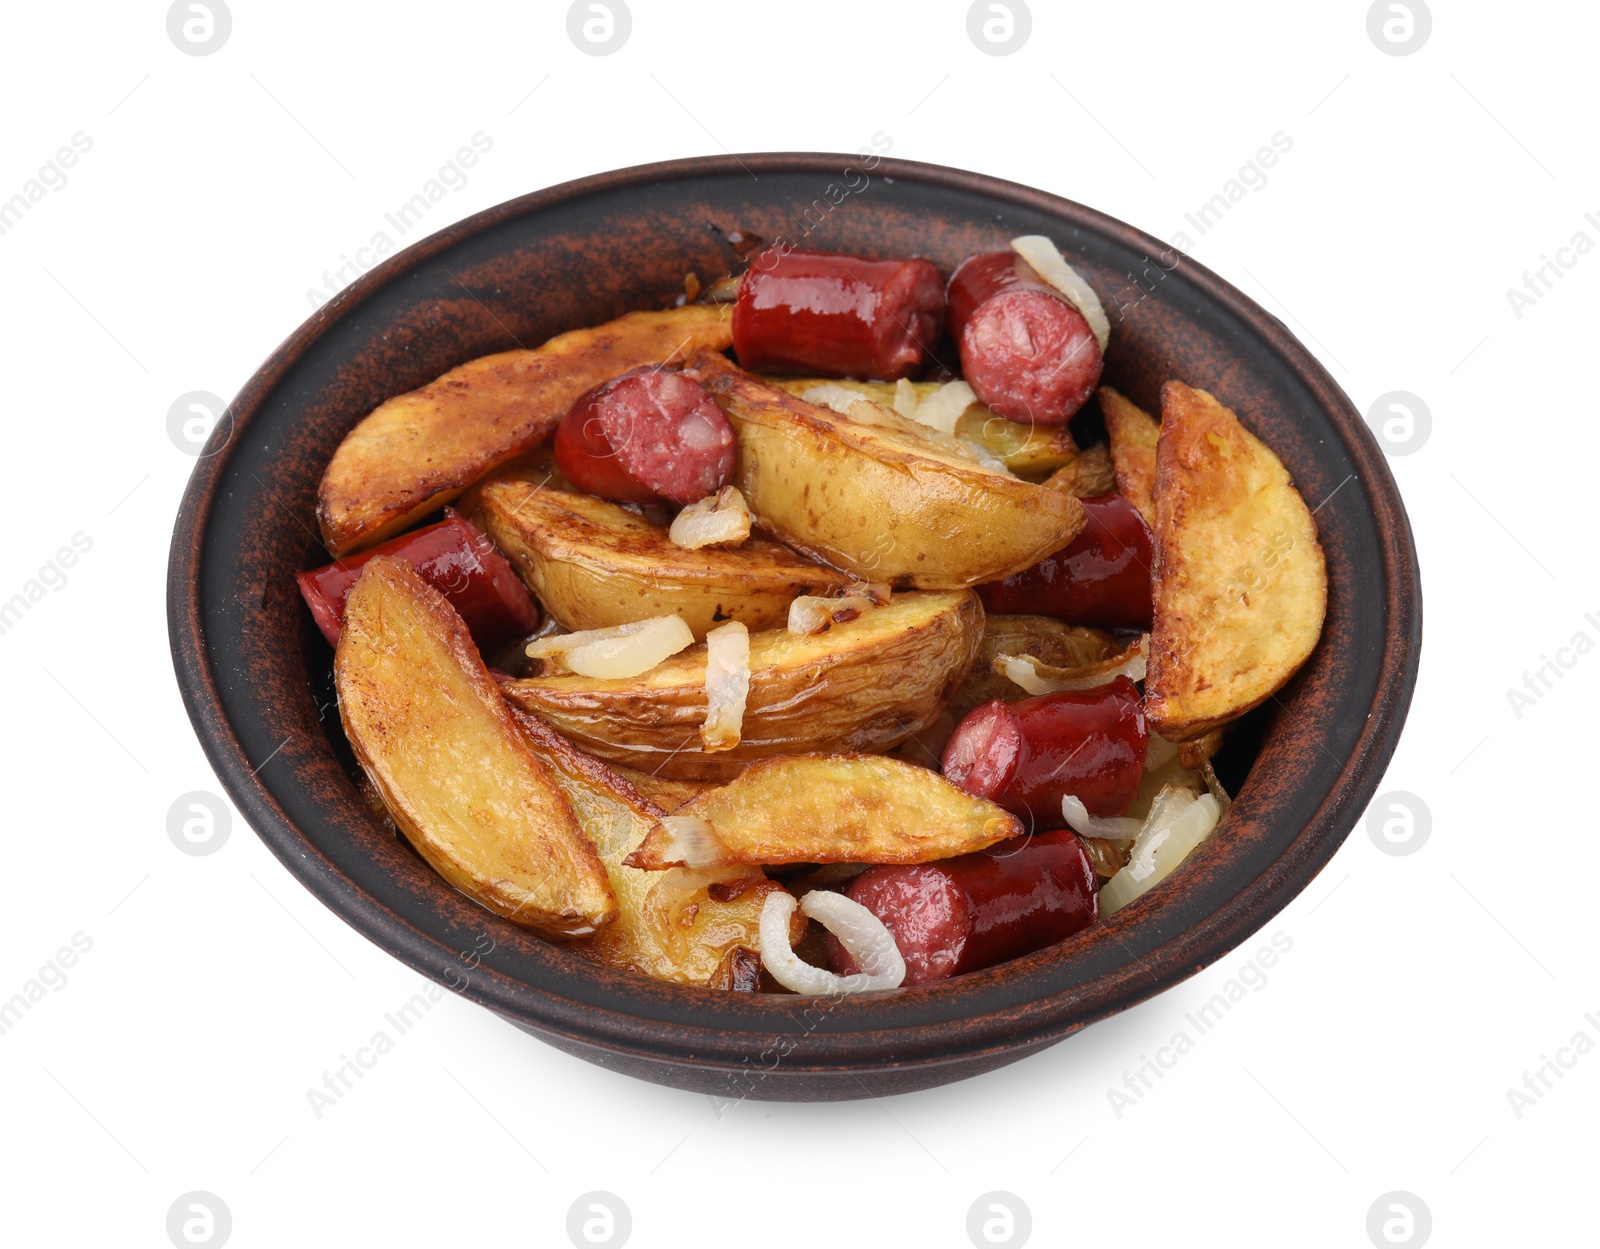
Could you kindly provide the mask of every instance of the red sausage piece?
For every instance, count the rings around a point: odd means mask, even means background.
[[[917,373],[936,344],[943,325],[945,301],[942,272],[924,259],[882,261],[822,252],[795,251],[774,247],[759,255],[742,278],[733,316],[733,342],[740,364],[746,369],[894,380]]]
[[[1083,406],[1099,382],[1103,360],[1095,336],[1080,311],[1012,251],[973,255],[952,275],[948,292],[949,324],[959,352],[964,376],[979,399],[999,415],[1014,421],[1051,425],[1064,424]]]
[[[872,867],[856,878],[846,893],[884,922],[906,962],[905,984],[921,984],[981,969],[1041,949],[1093,924],[1099,911],[1095,874],[1077,835],[1067,830],[1030,837],[1021,843],[1003,843],[980,852],[925,864]],[[827,939],[830,966],[837,974],[853,974],[859,968],[832,934]]]
[[[998,614],[1029,614],[1050,616],[1072,624],[1109,628],[1149,628],[1152,620],[1153,539],[1148,526],[1138,511],[1122,496],[1114,493],[1080,500],[1088,521],[1072,544],[1009,578],[977,587],[986,610]]]
[[[356,556],[296,575],[300,591],[320,630],[332,646],[339,642],[346,599],[366,562],[377,555],[398,555],[410,561],[426,582],[442,593],[463,619],[482,651],[491,652],[512,639],[534,632],[541,618],[533,597],[489,538],[450,509],[446,509],[447,520],[385,542]]]
[[[555,438],[555,456],[562,474],[578,489],[612,500],[643,503],[666,501],[679,505],[689,504],[715,493],[731,479],[736,451],[734,434],[724,414],[698,382],[673,369],[644,366],[597,386],[578,399],[563,419]]]
[[[1122,816],[1137,794],[1146,756],[1148,733],[1141,695],[1129,677],[1121,676],[1093,690],[1046,694],[1009,703],[996,699],[978,706],[962,720],[945,746],[942,763],[945,777],[971,794],[988,799],[1019,816],[1031,818],[1040,830],[1062,826],[1061,799],[1068,794],[1078,797],[1092,816]]]

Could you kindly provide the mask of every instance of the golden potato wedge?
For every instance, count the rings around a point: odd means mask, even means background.
[[[703,873],[656,873],[624,865],[624,861],[666,812],[615,770],[582,752],[536,718],[511,707],[511,713],[532,752],[548,766],[605,866],[619,908],[616,921],[572,948],[598,962],[679,983],[706,984],[713,982],[725,957],[737,948],[758,948],[760,915],[767,895],[783,888],[756,869]],[[805,923],[799,916],[794,938]]]
[[[1105,444],[1097,443],[1082,450],[1074,460],[1048,477],[1043,484],[1047,488],[1079,498],[1089,498],[1108,493],[1115,489],[1116,479],[1110,454]]]
[[[604,867],[548,767],[528,749],[458,613],[404,559],[382,556],[370,560],[349,596],[334,667],[340,715],[353,751],[400,829],[427,862],[457,889],[509,920],[551,936],[576,937],[591,934],[615,920],[619,908]]]
[[[572,403],[588,389],[639,365],[680,361],[701,350],[718,351],[731,345],[731,313],[726,307],[688,306],[657,312],[634,312],[602,325],[557,336],[536,349],[508,351],[470,361],[417,390],[391,398],[362,420],[337,448],[319,485],[317,515],[326,547],[340,558],[393,535],[457,496],[486,473],[548,437]]]
[[[1097,394],[1109,437],[1110,453],[1118,491],[1135,507],[1149,524],[1154,525],[1153,489],[1156,469],[1156,454],[1161,426],[1154,418],[1110,387],[1100,387]]]
[[[1004,463],[1011,472],[1034,481],[1071,463],[1079,452],[1067,425],[1048,426],[1014,422],[998,416],[980,402],[973,402],[956,422],[955,435],[968,440]],[[897,384],[843,379],[765,377],[761,379],[802,399],[807,392],[818,386],[837,386],[854,390],[867,399],[892,408],[897,394]],[[909,383],[920,401],[940,389],[942,382],[917,382]]]
[[[737,779],[694,800],[676,814],[709,824],[715,865],[809,863],[914,864],[973,852],[1024,832],[1022,821],[991,802],[972,796],[928,769],[886,756],[846,754],[775,757],[753,765]],[[628,859],[629,865],[658,871],[675,865],[676,838],[659,824]]]
[[[532,472],[489,480],[472,495],[471,515],[505,553],[550,615],[570,630],[603,628],[668,614],[681,616],[699,641],[720,623],[738,619],[753,631],[782,626],[793,598],[806,594],[824,594],[851,581],[847,575],[804,558],[768,539],[753,537],[737,548],[689,550],[672,544],[666,529],[617,504],[545,483],[546,473]]]
[[[1145,699],[1151,729],[1171,741],[1195,740],[1258,705],[1280,688],[1311,653],[1319,639],[1325,613],[1327,588],[1324,558],[1311,514],[1275,454],[1241,425],[1235,414],[1205,392],[1171,381],[1162,388],[1163,410],[1155,486],[1154,618]]]
[[[985,617],[983,637],[975,663],[948,706],[957,721],[979,704],[991,700],[1016,701],[1029,696],[1026,691],[994,668],[998,655],[1030,656],[1051,667],[1076,668],[1100,662],[1118,654],[1120,649],[1111,633],[1100,629],[1069,625],[1050,617],[994,614]]]
[[[1085,523],[1083,508],[1068,496],[933,449],[919,439],[854,421],[767,384],[720,356],[701,354],[693,367],[731,421],[740,442],[735,479],[759,525],[799,551],[870,581],[888,581],[897,588],[958,589],[1011,575],[1070,543]]]
[[[757,759],[812,751],[889,750],[933,721],[970,667],[981,640],[983,612],[975,594],[966,592],[896,594],[888,604],[813,636],[795,636],[782,629],[750,634],[750,683],[739,746],[723,751],[705,752],[699,731],[706,715],[706,645],[690,647],[636,678],[609,680],[565,674],[506,681],[501,689],[509,700],[542,718],[591,755],[677,780],[732,779]]]

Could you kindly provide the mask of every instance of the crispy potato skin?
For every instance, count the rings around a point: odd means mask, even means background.
[[[547,764],[606,868],[619,907],[617,921],[570,948],[602,964],[638,971],[658,979],[688,984],[711,984],[720,973],[725,958],[736,948],[759,948],[759,917],[767,895],[783,888],[755,871],[737,897],[724,901],[710,895],[703,886],[673,907],[674,881],[623,864],[666,811],[620,773],[584,753],[534,717],[512,707],[511,713],[532,752]],[[805,921],[797,915],[796,940]]]
[[[1006,701],[1018,701],[1029,696],[1025,690],[993,667],[998,655],[1031,656],[1054,668],[1078,668],[1117,656],[1121,652],[1111,632],[1090,627],[1069,625],[1050,617],[991,614],[986,616],[982,641],[976,661],[949,704],[949,710],[957,720],[982,703],[996,698]]]
[[[1155,610],[1145,702],[1151,729],[1171,741],[1195,740],[1258,705],[1280,688],[1311,653],[1319,639],[1326,608],[1326,572],[1313,518],[1278,458],[1210,394],[1173,381],[1163,387],[1163,410],[1155,486]]]
[[[818,565],[769,540],[752,536],[739,548],[687,550],[670,542],[667,530],[614,503],[544,483],[544,473],[490,480],[472,495],[471,515],[490,535],[549,613],[569,630],[606,627],[667,614],[682,616],[698,641],[720,624],[737,619],[754,631],[784,625],[791,600],[802,594],[822,594],[851,580],[844,573]]]
[[[904,864],[925,862],[975,851],[1024,832],[1020,821],[994,804],[968,794],[934,772],[897,759],[876,755],[843,754],[775,757],[750,766],[737,780],[701,795],[677,814],[703,819],[714,828],[729,864],[840,863]],[[660,828],[653,830],[628,862],[651,871],[670,867],[671,838]]]
[[[732,423],[740,443],[735,479],[759,525],[795,549],[868,580],[888,581],[897,588],[960,589],[1018,572],[1071,542],[1086,521],[1081,506],[1067,496],[955,457],[808,403],[747,373],[720,356],[702,354],[692,366]]]
[[[510,921],[555,937],[586,937],[616,920],[619,908],[605,869],[548,767],[530,752],[458,615],[402,558],[379,557],[369,562],[349,597],[334,666],[340,718],[357,757],[394,820],[423,858],[456,888]]]
[[[1154,525],[1155,512],[1153,496],[1160,425],[1153,417],[1111,388],[1102,386],[1097,393],[1108,433],[1111,458],[1118,490],[1140,513],[1149,525]]]
[[[548,438],[571,404],[587,390],[634,367],[659,362],[678,362],[701,350],[718,351],[731,346],[731,314],[726,307],[697,305],[657,312],[635,312],[599,326],[560,335],[535,349],[510,351],[471,360],[421,388],[388,400],[363,419],[337,448],[319,485],[317,515],[325,545],[335,557],[343,557],[395,534],[459,495],[487,472]]]
[[[1033,482],[1071,463],[1079,452],[1067,426],[1045,426],[1015,422],[999,416],[981,403],[973,402],[959,418],[954,433],[973,442],[1003,462],[1009,470]],[[765,377],[761,379],[802,399],[811,388],[821,385],[842,386],[891,409],[896,395],[896,384],[848,379]],[[942,388],[939,382],[910,382],[920,401]]]
[[[706,645],[691,647],[637,678],[605,681],[571,674],[506,681],[501,688],[509,700],[546,721],[584,750],[604,760],[677,780],[728,780],[758,759],[810,751],[889,750],[934,721],[971,666],[982,638],[983,612],[975,593],[964,592],[896,594],[891,603],[815,636],[799,637],[778,629],[750,635],[751,678],[740,745],[725,751],[704,752],[698,732],[706,714]]]

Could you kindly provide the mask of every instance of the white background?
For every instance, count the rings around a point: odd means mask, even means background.
[[[230,40],[211,56],[177,51],[161,3],[7,6],[0,195],[8,198],[80,130],[93,146],[0,242],[11,538],[0,549],[0,601],[21,590],[76,532],[93,546],[0,642],[6,705],[6,862],[0,1000],[23,987],[78,932],[94,945],[0,1042],[0,1171],[6,1244],[163,1246],[173,1199],[203,1189],[229,1207],[234,1245],[562,1245],[573,1199],[601,1189],[626,1202],[640,1247],[714,1237],[764,1244],[964,1244],[973,1199],[1003,1189],[1031,1210],[1033,1243],[1363,1245],[1373,1200],[1402,1189],[1427,1204],[1437,1245],[1554,1244],[1591,1209],[1600,1052],[1585,1054],[1519,1117],[1506,1093],[1600,1014],[1591,884],[1598,857],[1588,781],[1598,660],[1585,655],[1519,717],[1506,693],[1581,630],[1600,641],[1591,495],[1598,253],[1589,252],[1520,317],[1505,293],[1581,230],[1599,244],[1590,6],[1436,3],[1426,46],[1392,57],[1368,39],[1365,4],[1034,4],[1032,38],[1013,56],[983,55],[966,35],[966,3],[633,4],[631,39],[614,56],[583,55],[567,37],[564,3],[366,5],[234,0]],[[1254,941],[1186,984],[1028,1061],[949,1088],[874,1102],[717,1108],[707,1097],[642,1084],[565,1057],[450,994],[320,1120],[305,1095],[425,983],[311,900],[239,820],[217,854],[193,858],[167,839],[167,810],[181,793],[219,789],[191,732],[171,676],[162,599],[170,524],[193,461],[167,438],[168,406],[194,389],[228,397],[311,309],[309,293],[478,130],[494,147],[428,219],[429,230],[529,190],[616,166],[723,150],[856,150],[884,131],[894,154],[993,173],[1083,201],[1168,239],[1277,131],[1293,149],[1191,252],[1287,321],[1364,410],[1385,391],[1415,392],[1433,413],[1427,445],[1392,463],[1416,529],[1426,592],[1426,646],[1415,704],[1383,788],[1415,793],[1432,813],[1432,836],[1414,855],[1387,855],[1359,825],[1327,870]],[[1275,933],[1294,943],[1267,977],[1120,1118],[1107,1096]]]

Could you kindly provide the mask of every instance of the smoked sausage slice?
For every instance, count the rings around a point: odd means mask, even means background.
[[[958,349],[964,376],[978,398],[995,413],[1013,421],[1050,425],[1064,424],[1083,406],[1099,382],[1103,362],[1099,345],[1084,315],[1014,252],[1009,250],[971,256],[954,272],[947,291],[950,328]]]

